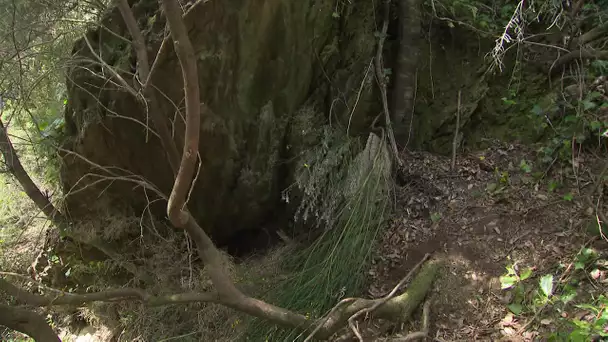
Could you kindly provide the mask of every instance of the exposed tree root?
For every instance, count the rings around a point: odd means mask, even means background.
[[[432,260],[423,265],[420,272],[412,281],[407,291],[386,301],[386,297],[374,300],[358,298],[353,298],[343,301],[325,317],[315,321],[310,320],[304,316],[243,295],[239,298],[222,298],[217,292],[201,293],[186,293],[152,296],[139,289],[129,288],[117,289],[87,294],[75,294],[44,288],[48,292],[53,291],[53,295],[37,295],[16,286],[0,277],[0,290],[25,304],[36,307],[43,307],[59,305],[80,305],[92,302],[104,302],[125,301],[129,300],[140,301],[149,306],[158,306],[199,302],[214,303],[227,306],[259,318],[266,319],[282,327],[299,329],[319,339],[327,339],[348,324],[350,318],[360,312],[373,312],[375,317],[396,321],[404,321],[408,319],[425,297],[437,275],[440,267],[440,261]],[[324,322],[320,326],[314,322]]]

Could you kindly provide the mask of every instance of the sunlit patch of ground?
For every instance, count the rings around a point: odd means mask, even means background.
[[[510,293],[501,289],[500,276],[505,274],[505,266],[532,267],[536,273],[551,272],[559,264],[568,264],[583,244],[590,240],[585,227],[591,216],[582,195],[579,196],[574,184],[593,184],[582,172],[574,177],[565,176],[560,170],[547,170],[533,164],[534,154],[524,147],[509,145],[498,145],[490,149],[458,158],[455,169],[451,170],[449,159],[425,153],[404,154],[406,164],[400,176],[400,184],[396,189],[396,214],[389,228],[381,239],[374,263],[369,272],[372,283],[369,288],[369,296],[379,297],[388,293],[426,253],[433,253],[445,259],[446,265],[431,294],[431,336],[449,341],[492,340],[533,340],[554,329],[549,320],[543,320],[544,326],[538,326],[537,322],[526,323],[536,317],[514,318],[507,309]],[[408,327],[416,330],[416,322]]]

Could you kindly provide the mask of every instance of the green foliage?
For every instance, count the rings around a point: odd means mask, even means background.
[[[597,277],[601,269],[604,273],[608,268],[608,261],[595,250],[590,248],[582,248],[569,266],[562,265],[564,272],[570,272],[568,277],[561,276],[559,281],[551,274],[543,274],[535,283],[532,268],[519,269],[513,265],[508,265],[505,274],[500,277],[501,287],[511,292],[511,299],[506,308],[514,315],[518,316],[533,315],[534,319],[549,321],[554,321],[556,316],[557,331],[548,336],[551,341],[588,341],[596,337],[608,337],[608,312],[608,300],[604,294],[589,297],[584,288],[589,280]],[[576,310],[586,312],[584,318],[568,313]]]
[[[523,159],[520,162],[520,168],[523,172],[527,173],[531,173],[532,172],[532,168],[529,162]]]
[[[106,0],[90,2],[70,1],[60,2],[50,1],[0,0],[0,11],[4,14],[0,20],[0,32],[5,39],[0,44],[0,77],[3,89],[0,93],[1,113],[6,125],[11,127],[13,134],[18,131],[22,140],[14,143],[20,145],[19,152],[29,157],[21,157],[24,164],[35,160],[38,173],[51,183],[57,181],[59,163],[56,157],[56,147],[60,144],[63,131],[63,113],[67,104],[66,95],[64,70],[70,62],[72,45],[84,32],[87,27],[96,23],[107,4]]]
[[[436,223],[440,221],[442,217],[441,213],[435,212],[430,215],[431,222]]]
[[[573,326],[573,330],[569,336],[569,340],[574,341],[588,341],[597,336],[604,338],[608,338],[608,332],[606,328],[608,325],[608,298],[601,294],[599,297],[589,304],[581,304],[576,306],[577,308],[589,310],[591,313],[593,318],[589,321],[585,321],[578,319],[573,319],[571,322]]]

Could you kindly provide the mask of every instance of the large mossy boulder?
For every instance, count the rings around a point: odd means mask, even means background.
[[[294,184],[294,174],[308,162],[302,159],[313,146],[323,142],[322,134],[328,130],[340,130],[365,141],[375,118],[382,113],[382,105],[372,65],[377,43],[378,14],[373,2],[365,0],[338,2],[331,0],[233,0],[229,1],[198,1],[189,8],[184,18],[198,61],[200,97],[211,111],[204,111],[201,122],[200,167],[188,205],[197,220],[218,242],[227,241],[245,230],[257,230],[263,223],[285,213],[281,204],[282,191]],[[143,215],[148,208],[155,218],[165,218],[165,202],[137,184],[144,179],[168,195],[173,184],[174,177],[144,106],[126,91],[99,60],[114,68],[126,82],[135,85],[142,81],[135,76],[136,58],[120,13],[114,9],[107,14],[100,27],[90,31],[74,45],[72,64],[68,71],[68,103],[66,111],[67,138],[63,146],[62,182],[68,194],[66,204],[69,213],[76,218],[95,215],[95,203],[101,199],[113,209],[129,209],[133,215]],[[414,131],[409,147],[450,153],[458,112],[464,143],[473,145],[487,137],[486,131],[500,137],[499,130],[519,123],[529,111],[527,105],[515,111],[500,101],[509,87],[506,82],[487,73],[485,53],[493,47],[493,41],[481,39],[462,29],[455,29],[439,22],[428,39],[419,38],[421,55],[416,70],[416,102],[414,110]],[[171,42],[167,40],[166,23],[156,0],[138,0],[131,5],[145,37],[150,60],[156,62],[151,77],[161,109],[179,147],[183,144],[184,104],[181,70]],[[391,69],[398,43],[397,30],[398,18],[393,17],[385,46],[386,70]],[[430,16],[423,14],[422,26],[430,25]],[[458,108],[459,90],[462,104]]]
[[[200,1],[190,8],[184,18],[198,60],[200,99],[211,109],[202,115],[200,147],[200,168],[188,205],[197,220],[218,240],[226,239],[245,229],[255,229],[264,221],[273,217],[285,180],[292,151],[301,150],[295,145],[306,140],[291,123],[295,113],[318,85],[314,80],[325,80],[328,64],[334,69],[343,61],[336,51],[341,23],[335,16],[334,2],[327,0],[238,0],[234,1]],[[74,62],[68,71],[68,104],[66,112],[67,138],[63,148],[79,155],[63,152],[62,181],[68,195],[66,204],[72,216],[80,217],[93,214],[94,203],[102,196],[115,208],[130,208],[138,215],[148,208],[158,217],[163,217],[165,203],[136,183],[134,179],[144,179],[168,194],[173,184],[173,174],[144,107],[98,62],[98,57],[117,70],[126,81],[132,84],[140,82],[135,75],[135,55],[130,43],[121,37],[130,37],[119,13],[115,8],[105,17],[102,27],[88,32],[74,47]],[[142,0],[134,4],[134,13],[146,37],[150,61],[161,50],[151,77],[163,112],[179,147],[183,140],[184,120],[183,87],[180,66],[170,41],[160,50],[165,33],[165,23],[156,0]],[[347,47],[360,44],[359,40],[339,42],[346,53],[357,54],[359,49]],[[371,37],[367,49],[373,49],[373,31],[361,33]],[[323,118],[316,123],[306,122],[312,127],[323,124]],[[345,84],[359,85],[345,76]],[[362,23],[351,19],[348,28]],[[325,95],[321,92],[317,96],[322,104]],[[363,5],[364,10],[374,9],[369,5]],[[361,10],[352,5],[350,12]],[[351,67],[358,61],[347,61]],[[110,168],[103,172],[98,166]],[[348,76],[360,76],[352,71]]]

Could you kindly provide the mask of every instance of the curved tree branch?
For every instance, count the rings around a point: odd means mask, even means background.
[[[600,50],[584,49],[580,49],[568,53],[564,55],[558,59],[554,62],[550,69],[550,75],[560,71],[566,65],[577,59],[608,59],[608,50]]]
[[[200,97],[197,66],[193,48],[188,35],[182,16],[181,6],[174,0],[163,0],[162,3],[174,43],[175,50],[181,66],[185,92],[186,116],[185,138],[179,170],[168,202],[167,211],[170,221],[177,227],[183,227],[191,217],[187,212],[186,203],[186,198],[192,182],[195,171],[197,158],[200,132]]]
[[[162,115],[158,101],[155,95],[155,90],[150,81],[150,66],[144,38],[137,24],[137,22],[127,0],[118,0],[117,5],[129,32],[133,40],[133,43],[137,58],[137,72],[142,83],[143,81],[142,89],[145,101],[149,104],[148,108],[152,122],[156,128],[160,137],[161,143],[166,152],[169,163],[175,176],[179,167],[179,153],[165,120],[165,117]],[[165,45],[164,40],[161,49]]]
[[[572,40],[570,47],[571,48],[581,47],[586,44],[594,41],[600,38],[605,37],[608,32],[608,20],[602,24],[588,31],[577,38]]]
[[[60,222],[64,222],[63,216],[53,205],[49,200],[48,197],[43,194],[24,168],[20,161],[12,143],[7,133],[7,129],[0,118],[0,152],[4,158],[5,163],[8,170],[17,180],[21,185],[27,195],[36,205],[53,223]]]
[[[389,299],[381,298],[375,300],[356,298],[347,303],[342,302],[325,317],[318,320],[311,320],[305,316],[244,295],[226,297],[217,292],[203,293],[184,293],[156,296],[152,296],[141,290],[132,288],[114,289],[88,294],[74,294],[43,287],[46,291],[52,291],[54,295],[39,295],[31,293],[16,286],[0,277],[0,290],[22,302],[31,306],[42,307],[61,305],[80,305],[91,302],[138,301],[150,306],[157,306],[203,302],[223,305],[287,328],[297,329],[311,334],[320,339],[327,339],[348,323],[349,319],[358,313],[367,310],[374,309],[373,314],[377,317],[392,320],[406,320],[415,310],[423,300],[435,279],[441,265],[441,261],[435,260],[426,263],[411,283],[407,291],[398,296]],[[324,322],[320,327],[316,322]]]
[[[33,312],[28,310],[0,304],[0,324],[9,328],[27,335],[33,338],[37,342],[61,342],[57,335],[42,316]]]
[[[194,241],[201,259],[206,266],[217,294],[212,302],[217,303],[282,326],[307,331],[317,330],[315,336],[319,338],[328,338],[338,329],[345,325],[350,316],[363,309],[376,304],[376,300],[357,299],[348,305],[330,314],[325,320],[322,329],[315,329],[315,324],[304,316],[245,295],[236,287],[223,267],[222,258],[217,248],[205,231],[195,220],[186,208],[186,197],[192,185],[199,145],[201,107],[206,108],[200,101],[200,96],[196,58],[182,16],[182,11],[176,0],[161,0],[182,72],[186,102],[186,130],[182,155],[174,185],[167,206],[167,212],[171,222],[177,228],[183,228]],[[410,314],[429,289],[437,271],[436,263],[429,263],[428,268],[424,268],[420,275],[416,278],[420,284],[416,286],[412,285],[411,290],[386,302],[378,307],[375,313],[382,317],[403,317],[404,313]],[[164,147],[175,143],[160,133]],[[130,11],[129,7],[122,4],[121,11]],[[128,25],[131,30],[138,30],[137,25]],[[131,32],[132,37],[140,37],[135,32]],[[127,20],[131,20],[129,15],[122,15]],[[409,0],[416,4],[418,0]],[[150,71],[144,70],[143,74]]]

